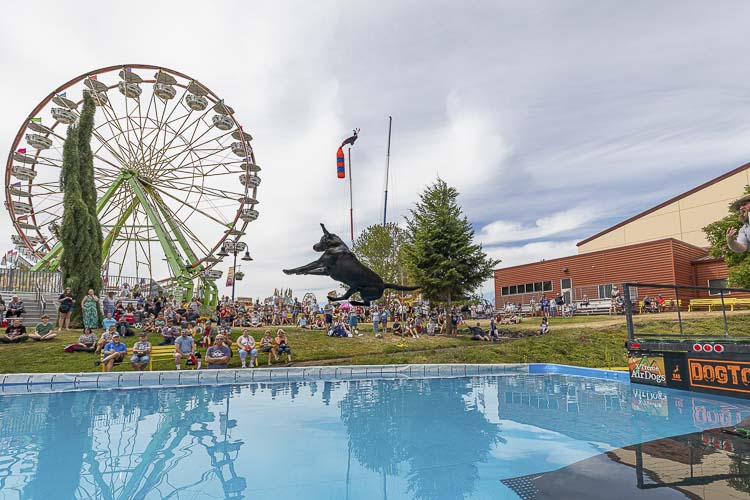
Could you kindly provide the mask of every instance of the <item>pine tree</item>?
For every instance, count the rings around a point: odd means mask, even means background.
[[[426,188],[407,222],[409,241],[405,248],[406,263],[411,276],[421,287],[421,291],[428,299],[447,303],[449,310],[453,301],[465,299],[485,281],[493,276],[494,267],[501,261],[491,259],[483,252],[481,244],[474,244],[474,230],[457,202],[458,192],[455,188],[449,187],[446,182],[439,178],[434,184]]]
[[[93,158],[90,147],[90,142],[93,125],[93,111],[85,105],[79,124],[69,126],[63,150],[63,162],[60,184],[64,194],[63,203],[63,218],[59,232],[63,250],[61,257],[60,266],[64,286],[71,288],[76,301],[71,320],[71,325],[80,326],[81,320],[80,302],[90,288],[97,292],[101,291],[101,229],[96,213],[96,194],[93,182]],[[92,211],[86,201],[94,199]],[[90,170],[90,183],[86,178]],[[86,160],[87,166],[81,161]],[[85,141],[86,146],[80,146]]]
[[[408,277],[405,267],[403,248],[407,240],[407,232],[395,223],[391,222],[384,225],[373,225],[366,228],[355,241],[352,250],[361,262],[378,274],[385,282],[406,285],[408,281]]]
[[[728,284],[733,287],[750,288],[750,252],[746,252],[738,254],[730,250],[726,241],[726,233],[729,228],[734,228],[739,229],[743,224],[739,218],[739,211],[730,206],[730,214],[723,218],[704,227],[703,230],[710,244],[710,255],[715,258],[721,258],[725,260],[728,270]],[[750,186],[746,186],[744,194],[750,194]]]

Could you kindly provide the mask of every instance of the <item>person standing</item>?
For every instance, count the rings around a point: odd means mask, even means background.
[[[59,295],[58,299],[59,307],[59,315],[58,332],[60,332],[64,329],[69,332],[70,320],[75,302],[71,288],[66,288],[63,293]]]
[[[737,200],[732,204],[732,208],[739,211],[739,219],[742,225],[739,230],[733,227],[728,229],[726,233],[727,245],[734,253],[740,254],[746,252],[750,246],[750,221],[748,215],[750,212],[750,195],[745,195]]]
[[[115,291],[109,291],[105,297],[104,296],[101,302],[102,306],[102,311],[105,317],[108,313],[112,318],[114,315],[117,301],[115,295]]]
[[[83,321],[84,327],[88,327],[92,329],[97,328],[99,323],[99,304],[99,297],[95,295],[93,289],[89,289],[86,297],[82,301],[81,305],[82,309]]]
[[[376,305],[371,310],[373,327],[373,331],[376,335],[379,331],[378,329],[379,325],[380,319],[380,314]]]

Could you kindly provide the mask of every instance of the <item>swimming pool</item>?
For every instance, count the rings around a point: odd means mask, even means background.
[[[310,380],[116,390],[93,390],[0,396],[0,498],[227,498],[370,499],[513,498],[524,497],[523,477],[556,470],[627,445],[739,423],[750,414],[747,401],[644,386],[630,386],[627,382],[553,373],[515,373],[494,375],[364,380]]]

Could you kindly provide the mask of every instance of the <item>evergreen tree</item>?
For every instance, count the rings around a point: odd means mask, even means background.
[[[730,207],[730,213],[725,217],[704,227],[703,230],[710,244],[710,255],[715,258],[721,258],[725,260],[728,270],[728,284],[733,287],[750,288],[750,252],[745,252],[741,254],[734,253],[728,246],[726,240],[726,233],[729,228],[734,228],[739,229],[743,224],[739,218],[739,211]],[[750,194],[750,186],[746,186],[744,194]]]
[[[486,280],[492,277],[495,266],[501,261],[491,259],[483,252],[481,244],[474,244],[474,230],[457,202],[458,192],[455,188],[449,187],[446,182],[439,178],[434,184],[426,188],[407,222],[409,241],[405,248],[406,263],[411,276],[421,287],[422,292],[429,300],[446,302],[450,310],[453,301],[465,299]]]
[[[72,325],[79,326],[81,322],[81,313],[80,302],[91,287],[98,293],[101,289],[101,246],[102,238],[100,225],[96,213],[96,194],[93,182],[93,157],[90,153],[90,146],[81,148],[82,141],[90,144],[94,116],[84,116],[91,111],[85,107],[79,124],[69,126],[63,150],[63,165],[61,173],[60,184],[64,194],[63,203],[64,211],[59,233],[63,249],[60,262],[60,267],[64,286],[71,288],[76,300],[71,321]],[[82,151],[91,171],[91,183],[84,179],[89,171],[83,172]],[[93,199],[93,212],[86,201]]]
[[[355,241],[352,250],[361,262],[379,275],[385,282],[405,285],[408,280],[404,259],[404,254],[403,250],[407,240],[407,231],[392,222],[385,225],[373,225],[366,228]]]
[[[94,170],[93,153],[91,147],[91,140],[94,124],[94,118],[96,107],[93,98],[88,94],[84,94],[84,103],[80,118],[78,129],[78,144],[81,192],[83,199],[94,222],[94,230],[98,236],[98,242],[97,255],[102,255],[103,238],[97,212],[97,195],[94,177]]]

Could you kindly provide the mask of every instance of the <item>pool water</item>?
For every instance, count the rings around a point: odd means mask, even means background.
[[[623,446],[737,423],[750,415],[750,404],[745,401],[577,376],[523,375],[453,378],[326,382],[307,382],[72,392],[0,397],[0,499],[135,498],[201,499],[206,498],[387,499],[519,498],[514,478],[551,471]]]

